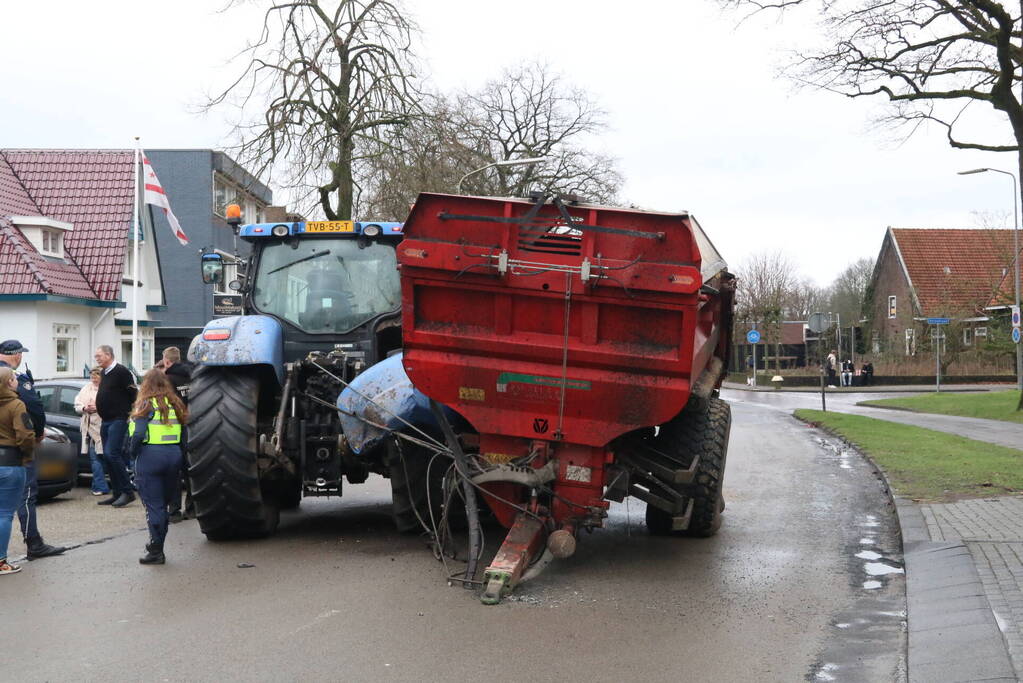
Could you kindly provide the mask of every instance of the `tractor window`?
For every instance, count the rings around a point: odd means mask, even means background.
[[[394,247],[373,242],[361,248],[356,239],[306,239],[298,242],[298,249],[283,242],[265,245],[261,254],[253,292],[254,305],[260,312],[277,316],[310,333],[345,333],[384,313],[395,311],[400,305],[400,287]]]

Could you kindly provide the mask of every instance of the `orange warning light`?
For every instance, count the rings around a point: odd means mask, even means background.
[[[225,213],[225,217],[229,220],[241,220],[241,209],[240,205],[236,204],[229,204],[226,208]]]

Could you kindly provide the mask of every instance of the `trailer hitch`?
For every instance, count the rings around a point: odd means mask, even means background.
[[[532,558],[536,556],[541,544],[545,524],[542,519],[534,515],[520,512],[493,560],[484,573],[484,591],[481,596],[481,603],[489,605],[499,604],[503,596],[508,594],[520,581]]]

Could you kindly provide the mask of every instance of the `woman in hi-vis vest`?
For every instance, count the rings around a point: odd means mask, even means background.
[[[130,417],[128,454],[135,460],[135,482],[146,512],[150,541],[146,546],[146,554],[138,560],[142,564],[165,564],[164,545],[169,523],[167,507],[174,495],[180,496],[180,476],[185,446],[183,426],[187,419],[187,410],[166,375],[155,368],[145,375]]]

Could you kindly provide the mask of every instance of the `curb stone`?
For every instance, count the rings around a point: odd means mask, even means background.
[[[869,462],[884,484],[885,490],[893,504],[902,540],[906,582],[908,643],[907,664],[909,683],[956,683],[968,681],[995,681],[1018,682],[1009,656],[1008,647],[993,614],[977,569],[969,550],[963,542],[936,542],[931,540],[923,514],[913,501],[895,494],[883,469],[866,453],[822,425],[803,422],[837,439]]]

